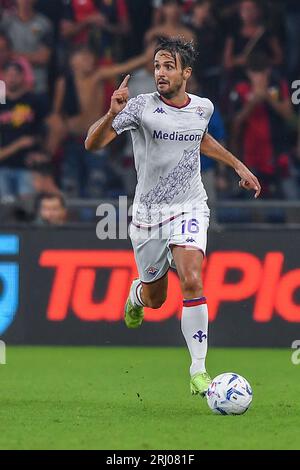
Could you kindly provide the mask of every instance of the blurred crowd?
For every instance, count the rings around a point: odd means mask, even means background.
[[[126,72],[132,74],[129,86],[131,96],[156,91],[153,76],[153,46],[160,37],[182,36],[187,40],[193,40],[198,53],[193,75],[188,86],[188,92],[211,98],[216,107],[208,131],[237,155],[260,179],[263,189],[262,197],[266,199],[300,200],[300,118],[299,113],[300,65],[300,2],[295,0],[39,0],[0,0],[0,80],[6,84],[0,90],[0,202],[30,200],[39,220],[48,220],[41,214],[45,205],[60,204],[59,221],[66,220],[65,198],[114,198],[126,194],[132,198],[135,187],[135,174],[131,143],[128,135],[122,135],[97,155],[86,152],[83,145],[88,127],[108,110],[111,94]],[[211,205],[217,200],[244,198],[233,172],[202,155],[202,175]]]

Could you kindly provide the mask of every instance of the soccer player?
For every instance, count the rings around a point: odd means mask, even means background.
[[[213,104],[208,99],[185,93],[187,81],[191,75],[195,54],[192,43],[176,38],[163,40],[154,52],[154,74],[157,92],[141,95],[129,100],[127,84],[130,76],[126,76],[119,88],[113,93],[109,112],[90,127],[85,144],[87,150],[97,150],[107,145],[118,135],[127,130],[131,131],[138,180],[133,207],[133,216],[130,233],[139,275],[139,279],[133,281],[125,308],[125,323],[130,329],[141,326],[145,306],[156,309],[160,307],[166,299],[169,267],[174,264],[177,270],[184,299],[181,326],[191,356],[190,383],[192,393],[204,396],[211,381],[205,367],[208,333],[208,313],[206,299],[203,295],[202,280],[202,263],[206,248],[209,213],[206,194],[200,177],[200,152],[232,167],[240,177],[240,187],[255,190],[255,197],[259,197],[260,185],[257,179],[246,166],[210,136],[206,130],[213,111]]]

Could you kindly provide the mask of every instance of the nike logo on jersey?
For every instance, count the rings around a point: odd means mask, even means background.
[[[158,107],[158,109],[157,107],[153,113],[167,114],[165,110],[162,108]]]

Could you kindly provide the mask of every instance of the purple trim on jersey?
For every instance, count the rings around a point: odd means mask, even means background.
[[[177,109],[181,109],[186,107],[190,104],[191,100],[191,99],[188,95],[188,99],[187,101],[184,105],[180,106],[179,106],[166,102],[162,96],[160,94],[159,96],[160,100],[164,103],[169,106]]]
[[[183,306],[186,307],[192,307],[202,305],[207,303],[206,298],[207,297],[200,297],[202,298],[188,299],[184,299],[183,302]]]

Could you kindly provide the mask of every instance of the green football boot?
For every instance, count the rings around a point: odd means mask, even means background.
[[[197,373],[191,377],[190,385],[191,393],[192,395],[196,395],[198,394],[203,397],[205,396],[209,386],[212,381],[212,380],[208,373],[206,372],[202,372],[204,373]]]
[[[144,316],[144,311],[143,307],[133,305],[130,299],[130,297],[128,297],[125,307],[125,315],[124,317],[126,326],[129,328],[134,329],[132,328],[137,328],[142,324]]]

